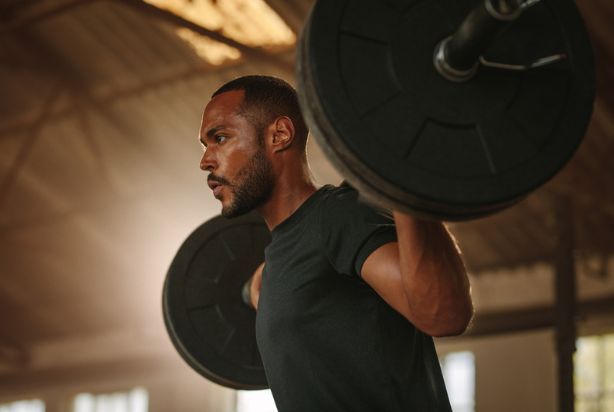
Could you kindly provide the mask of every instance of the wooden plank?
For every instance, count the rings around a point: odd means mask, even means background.
[[[576,331],[575,319],[576,311],[576,278],[574,256],[574,229],[572,205],[570,200],[564,197],[558,197],[555,202],[556,242],[553,258],[553,262],[555,270],[555,322],[556,344],[558,363],[558,406],[560,412],[574,412],[574,387],[573,383],[574,375],[573,355],[575,351]]]
[[[531,330],[551,328],[555,327],[556,321],[555,307],[543,305],[524,309],[520,309],[482,313],[478,312],[471,326],[460,338],[487,336],[510,333],[526,332]],[[614,316],[614,296],[609,296],[603,298],[593,299],[580,302],[577,305],[577,314],[580,319],[587,319],[598,316]]]

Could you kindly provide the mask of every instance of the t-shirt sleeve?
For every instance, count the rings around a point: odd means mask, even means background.
[[[363,202],[358,197],[358,191],[348,187],[334,189],[323,201],[320,218],[322,245],[325,254],[330,262],[337,272],[352,276],[360,276],[361,270],[365,261],[371,253],[384,244],[396,241],[396,231],[393,220],[390,215],[378,210]]]

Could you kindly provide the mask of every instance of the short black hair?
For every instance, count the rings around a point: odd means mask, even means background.
[[[212,94],[211,98],[226,92],[240,90],[244,91],[244,99],[240,108],[242,114],[249,118],[258,131],[258,135],[262,137],[262,132],[277,116],[288,116],[295,126],[295,138],[299,144],[299,149],[304,150],[307,138],[308,129],[301,113],[296,90],[287,82],[279,78],[261,75],[249,75],[234,79],[224,84]]]

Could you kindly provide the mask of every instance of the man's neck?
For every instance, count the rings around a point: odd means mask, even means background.
[[[293,182],[283,181],[278,181],[275,186],[270,199],[261,207],[258,210],[263,217],[268,227],[271,231],[278,225],[290,216],[317,190],[310,178],[291,181]]]

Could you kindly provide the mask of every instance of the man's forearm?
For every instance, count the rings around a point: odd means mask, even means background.
[[[464,332],[473,314],[469,283],[464,265],[455,242],[445,227],[440,222],[426,221],[398,212],[394,212],[399,248],[399,256],[404,289],[414,324],[424,332],[434,336],[456,335]]]

